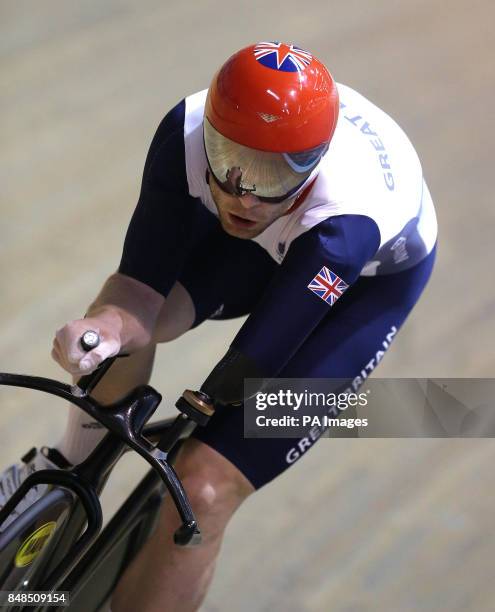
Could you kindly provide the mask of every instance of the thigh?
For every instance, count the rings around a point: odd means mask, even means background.
[[[134,352],[127,357],[117,359],[98,385],[95,388],[92,395],[96,400],[104,405],[110,404],[122,398],[133,389],[140,385],[148,384],[151,376],[154,360],[156,345],[151,343],[143,348]]]
[[[280,373],[278,377],[293,378],[341,378],[349,379],[358,385],[378,364],[419,297],[429,278],[435,256],[434,252],[411,270],[388,276],[367,278],[362,277],[332,308],[324,319]],[[300,440],[286,439],[244,438],[243,406],[227,406],[218,408],[207,427],[196,429],[194,435],[217,450],[238,467],[256,488],[263,486],[289,467],[309,449],[322,433],[311,430]]]

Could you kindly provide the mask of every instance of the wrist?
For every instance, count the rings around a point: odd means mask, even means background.
[[[100,331],[110,333],[115,338],[119,340],[122,346],[124,324],[124,320],[119,308],[112,305],[91,305],[86,312],[85,319],[93,319],[96,325],[101,327]]]
[[[111,334],[119,341],[122,352],[133,352],[145,347],[150,343],[152,336],[151,331],[138,316],[114,305],[104,305],[89,309],[89,317],[93,318],[101,324]]]

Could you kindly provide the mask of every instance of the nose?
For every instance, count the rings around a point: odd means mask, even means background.
[[[248,210],[252,208],[257,205],[259,201],[257,197],[251,194],[246,194],[240,197],[239,196],[239,201],[244,208]]]

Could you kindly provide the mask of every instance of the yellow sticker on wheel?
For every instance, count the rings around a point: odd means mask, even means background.
[[[26,538],[18,550],[15,557],[15,567],[23,567],[28,565],[39,555],[56,526],[56,522],[50,521],[40,527]]]

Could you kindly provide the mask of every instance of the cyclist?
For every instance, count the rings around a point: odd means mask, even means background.
[[[72,321],[57,331],[52,354],[59,364],[77,377],[91,371],[105,358],[124,350],[132,356],[115,364],[94,394],[101,401],[114,401],[150,377],[156,345],[174,339],[208,319],[222,319],[250,315],[201,388],[216,401],[217,411],[205,428],[200,428],[183,444],[176,466],[202,529],[204,542],[194,550],[175,547],[171,535],[179,524],[174,507],[165,499],[158,528],[121,579],[112,599],[112,610],[198,609],[210,583],[226,524],[244,499],[277,476],[310,448],[317,435],[298,440],[243,437],[243,380],[247,377],[312,377],[352,379],[356,386],[374,369],[421,294],[429,278],[435,258],[437,226],[434,209],[417,154],[403,131],[390,117],[350,87],[335,83],[325,66],[309,52],[285,43],[263,42],[235,52],[214,76],[209,89],[186,97],[164,117],[153,138],[145,164],[140,197],[128,229],[119,270],[108,279],[83,319]],[[103,434],[82,411],[72,407],[67,431],[57,450],[72,464],[87,456]],[[83,353],[77,340],[88,329],[98,330],[103,342],[89,353]]]

